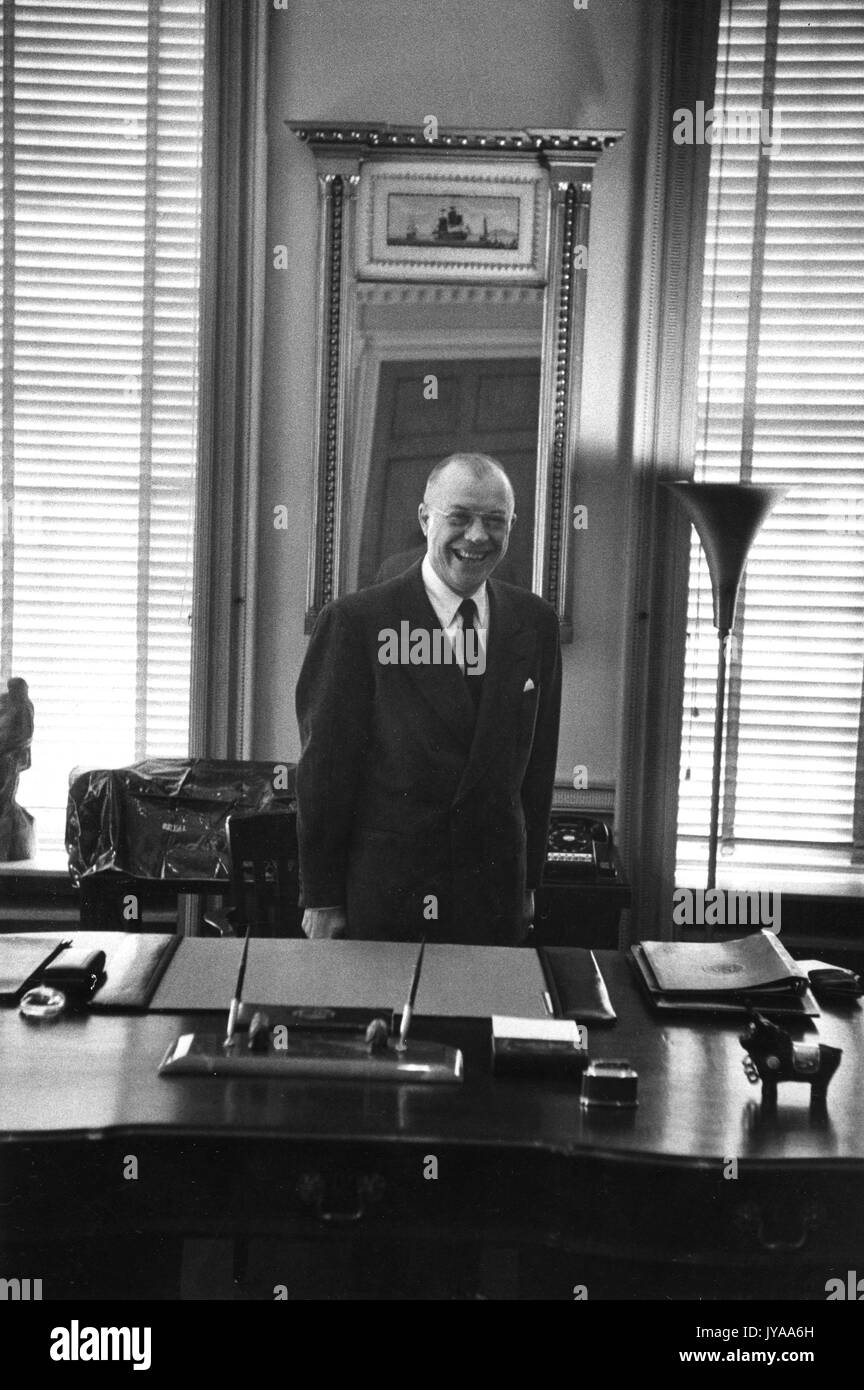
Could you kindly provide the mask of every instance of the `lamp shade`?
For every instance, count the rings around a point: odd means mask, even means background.
[[[786,488],[740,483],[704,483],[677,481],[662,484],[675,494],[688,514],[699,535],[707,560],[712,584],[715,626],[722,632],[729,632],[733,625],[738,591],[751,545],[765,519],[773,507],[785,494]]]

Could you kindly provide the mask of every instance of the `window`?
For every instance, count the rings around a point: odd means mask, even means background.
[[[859,5],[781,0],[723,0],[714,110],[739,117],[729,129],[746,130],[745,114],[767,109],[758,138],[715,140],[712,149],[701,334],[696,481],[748,481],[789,487],[754,544],[739,599],[730,672],[717,882],[772,886],[772,874],[791,890],[798,883],[818,892],[864,885],[864,736],[862,732],[862,676],[864,672],[864,12]],[[706,863],[717,646],[707,566],[693,533],[679,805],[678,880],[696,882]]]
[[[188,749],[194,504],[196,480],[204,21],[204,0],[37,0],[36,4],[2,0],[2,416],[3,502],[0,559],[0,674],[27,679],[36,711],[31,770],[22,776],[20,800],[36,817],[40,848],[61,844],[68,776],[72,765],[121,765],[148,755],[184,755]]]

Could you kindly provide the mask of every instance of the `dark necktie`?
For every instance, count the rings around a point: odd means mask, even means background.
[[[480,647],[479,631],[475,625],[476,605],[473,599],[464,599],[457,610],[462,622],[464,672],[467,688],[477,712],[482,694],[483,676],[480,672],[483,668],[484,660]],[[469,640],[469,633],[475,634]]]

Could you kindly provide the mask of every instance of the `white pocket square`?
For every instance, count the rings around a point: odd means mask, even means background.
[[[523,688],[523,693],[527,693],[535,689],[535,684],[531,678],[528,678]]]

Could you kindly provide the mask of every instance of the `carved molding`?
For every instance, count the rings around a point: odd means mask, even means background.
[[[289,129],[310,146],[372,154],[380,152],[440,156],[442,152],[490,154],[507,157],[569,152],[599,156],[605,150],[613,147],[622,136],[623,131],[587,130],[581,132],[550,128],[494,131],[459,128],[440,130],[435,139],[426,138],[425,127],[362,123],[341,125],[318,122],[288,122]]]
[[[587,253],[591,183],[583,164],[569,161],[551,170],[550,270],[543,355],[544,379],[541,385],[541,400],[546,404],[540,419],[534,586],[558,611],[564,641],[572,638],[570,555],[571,493],[578,445],[587,264],[578,249]]]
[[[466,305],[489,304],[503,305],[522,304],[543,304],[545,296],[545,286],[479,285],[455,285],[443,284],[358,281],[356,288],[358,304],[377,306],[398,304],[403,305]]]
[[[572,313],[573,309],[574,250],[576,243],[576,186],[569,184],[562,198],[563,211],[560,244],[561,267],[555,339],[555,384],[550,484],[551,488],[551,514],[547,586],[550,592],[557,593],[560,584],[562,540],[562,524],[568,524],[568,519],[562,517],[562,497],[568,458],[567,443],[568,402],[567,393],[570,371]]]
[[[336,574],[341,528],[342,469],[346,414],[343,363],[349,359],[353,319],[351,297],[345,293],[350,267],[346,265],[346,249],[353,225],[353,207],[359,175],[329,172],[318,175],[321,210],[321,284],[319,288],[318,406],[315,451],[319,462],[313,506],[313,531],[310,541],[310,561],[307,594],[306,631],[310,631],[319,610],[336,595]]]

